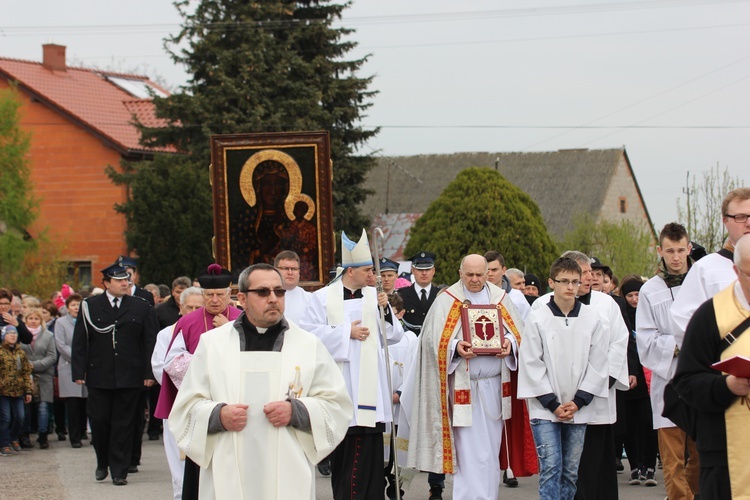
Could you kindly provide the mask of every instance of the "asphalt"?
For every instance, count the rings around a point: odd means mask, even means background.
[[[11,498],[15,500],[35,499],[108,500],[125,500],[144,499],[155,500],[172,498],[171,480],[161,440],[157,441],[144,440],[142,458],[138,473],[128,475],[128,486],[114,486],[109,477],[104,481],[98,482],[93,478],[96,464],[93,447],[86,442],[82,448],[74,449],[66,442],[52,441],[49,450],[26,450],[12,457],[0,457],[0,498]],[[629,474],[618,474],[620,499],[629,500],[664,500],[665,494],[661,470],[656,470],[658,485],[653,487],[627,485]],[[538,476],[526,478],[519,478],[519,486],[515,488],[500,487],[499,499],[537,499]],[[427,474],[418,473],[405,492],[404,499],[428,499]],[[318,499],[327,500],[332,498],[329,478],[322,477],[317,471],[316,489]],[[451,480],[449,476],[443,498],[451,500]]]

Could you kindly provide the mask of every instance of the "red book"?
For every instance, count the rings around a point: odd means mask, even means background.
[[[750,358],[738,355],[736,355],[721,361],[713,364],[712,367],[717,370],[733,375],[739,378],[750,378]]]

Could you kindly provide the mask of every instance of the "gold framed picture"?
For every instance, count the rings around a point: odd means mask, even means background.
[[[281,250],[294,250],[300,257],[300,285],[309,288],[322,287],[328,280],[328,271],[334,264],[334,238],[333,229],[330,142],[328,131],[217,135],[211,136],[211,176],[214,212],[214,255],[218,263],[232,272],[235,279],[246,266],[258,263],[272,263],[275,257]]]

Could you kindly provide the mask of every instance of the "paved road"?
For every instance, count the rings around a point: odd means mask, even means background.
[[[86,443],[82,449],[72,449],[68,442],[52,441],[50,450],[33,449],[12,457],[0,457],[0,497],[18,500],[32,499],[111,500],[132,500],[136,499],[167,500],[171,498],[171,481],[161,441],[144,441],[142,463],[139,473],[128,476],[129,485],[122,487],[113,486],[109,478],[101,483],[94,480],[94,472],[96,463],[93,448]],[[658,487],[628,486],[626,474],[620,474],[618,478],[620,485],[620,498],[627,500],[663,500],[665,495],[661,470],[657,470]],[[501,487],[499,499],[537,499],[537,476],[530,478],[520,478],[520,487],[513,489]],[[404,495],[404,499],[426,499],[428,490],[425,474],[418,474]],[[331,499],[330,481],[318,475],[317,484],[317,498],[321,500]],[[451,499],[449,478],[445,499]]]

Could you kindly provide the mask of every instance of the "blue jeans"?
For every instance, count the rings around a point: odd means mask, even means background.
[[[586,424],[567,424],[538,419],[531,419],[530,423],[536,446],[540,469],[539,490],[540,500],[571,500],[575,497],[579,462],[582,454],[585,436]]]
[[[24,418],[24,403],[23,396],[14,397],[4,396],[0,396],[0,447],[6,447],[10,446],[11,441],[17,441],[21,432]]]
[[[51,403],[39,401],[33,401],[26,406],[26,414],[23,427],[24,435],[27,435],[36,432],[40,434],[48,434],[48,430],[50,413],[50,409]],[[32,415],[36,412],[37,428],[35,429],[31,429]]]

